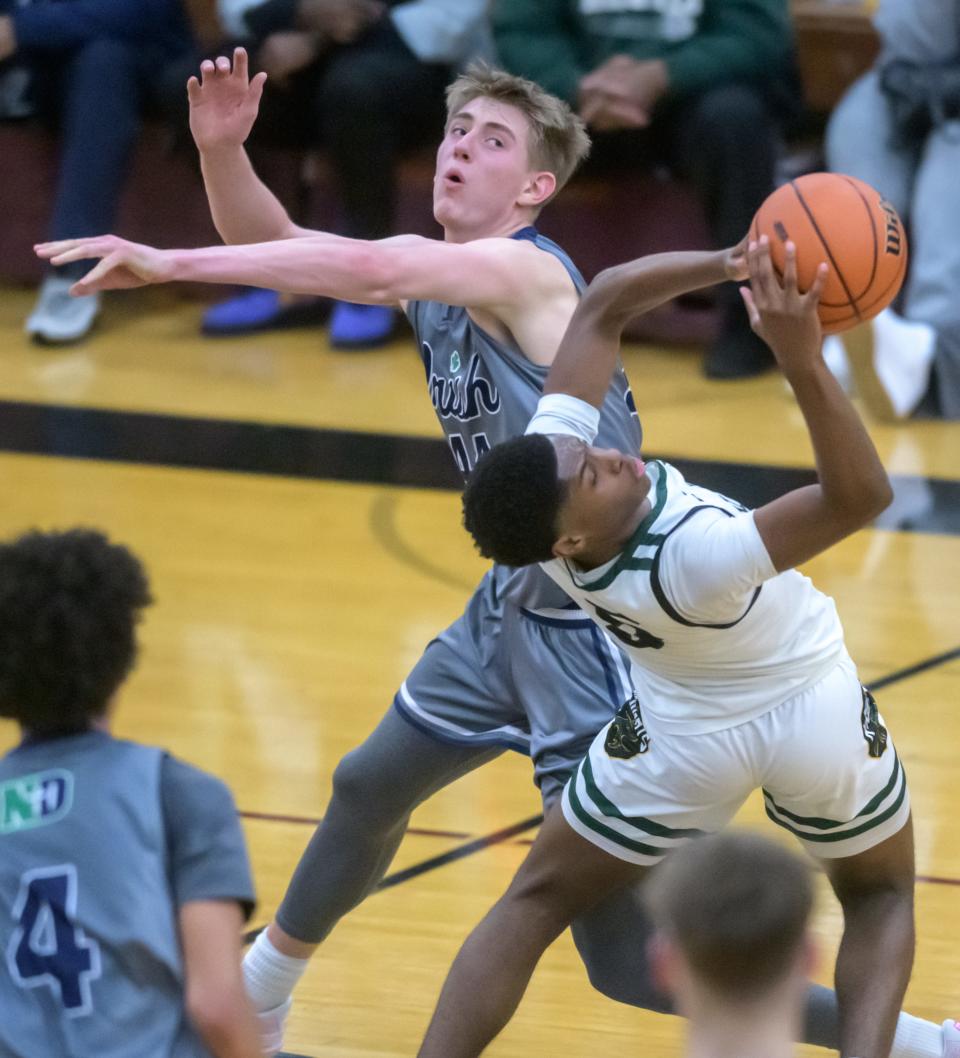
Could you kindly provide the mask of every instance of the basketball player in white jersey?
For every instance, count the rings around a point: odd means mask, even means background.
[[[464,1058],[479,1054],[509,1019],[542,952],[572,918],[620,888],[636,881],[672,850],[726,825],[754,788],[763,788],[767,814],[818,858],[844,910],[844,932],[836,968],[841,1055],[887,1058],[914,954],[914,852],[909,797],[902,767],[871,695],[859,684],[833,603],[794,568],[865,525],[887,506],[893,494],[886,474],[858,415],[823,363],[817,305],[827,266],[806,295],[798,293],[792,243],[781,287],[764,240],[749,249],[751,287],[743,292],[753,327],[769,342],[806,418],[820,481],[751,512],[723,496],[689,484],[672,467],[593,447],[598,395],[603,394],[637,296],[670,275],[662,255],[610,269],[596,278],[574,313],[526,436],[495,448],[479,463],[464,496],[465,523],[484,555],[509,564],[539,563],[631,656],[636,695],[597,736],[504,897],[468,939],[451,969],[422,1049],[422,1058]],[[949,1021],[930,1053],[958,1053],[956,1027]]]

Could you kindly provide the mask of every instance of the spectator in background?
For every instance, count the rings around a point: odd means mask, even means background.
[[[142,111],[154,102],[156,70],[196,47],[186,6],[202,20],[203,0],[88,0],[64,0],[54,3],[19,4],[18,0],[0,0],[0,61],[18,57],[26,59],[32,72],[34,103],[40,114],[55,124],[59,132],[60,156],[53,213],[46,237],[58,239],[92,234],[114,227],[118,203],[131,154],[140,130]],[[26,322],[26,331],[39,343],[56,344],[80,341],[90,332],[99,311],[99,294],[70,299],[68,287],[87,270],[81,262],[51,271],[44,278],[35,307]]]
[[[132,553],[93,530],[31,532],[0,546],[0,715],[18,721],[24,742],[0,758],[0,948],[8,959],[0,981],[0,1053],[9,1058],[76,1055],[105,1058],[258,1058],[260,1051],[253,1011],[245,992],[240,969],[241,929],[253,907],[253,889],[243,836],[229,790],[218,780],[151,747],[114,738],[109,732],[116,696],[137,658],[136,626],[151,597],[144,569]]]
[[[404,151],[427,141],[443,123],[445,87],[459,67],[472,57],[490,54],[485,0],[410,0],[401,3],[355,0],[220,0],[221,18],[234,37],[247,38],[257,66],[269,74],[259,128],[266,128],[268,137],[281,133],[299,144],[321,146],[330,160],[342,210],[342,235],[362,239],[379,239],[393,235],[397,164]],[[253,290],[210,309],[203,320],[206,334],[232,334],[316,320],[320,306],[315,299],[296,298],[273,291]],[[377,346],[391,338],[398,315],[393,307],[335,302],[328,326],[331,344],[344,349]]]
[[[685,1054],[706,1058],[792,1058],[800,1032],[814,949],[808,925],[813,903],[813,886],[810,868],[800,857],[756,833],[729,831],[687,845],[669,856],[644,885],[644,897],[656,930],[650,946],[652,966],[663,990],[674,998],[678,1012],[687,1018]]]
[[[640,3],[630,0],[497,0],[492,11],[495,42],[503,67],[534,80],[573,105],[592,130],[594,165],[663,163],[694,182],[705,205],[712,236],[718,246],[735,245],[745,234],[755,211],[773,187],[780,124],[794,112],[800,99],[787,0],[680,0]],[[752,331],[734,283],[721,288],[722,323],[719,334],[707,352],[704,371],[713,379],[754,376],[774,364],[770,351]]]
[[[916,411],[960,420],[960,98],[960,0],[931,0],[919,5],[910,0],[882,0],[875,19],[883,49],[875,66],[853,84],[832,114],[827,131],[827,156],[829,168],[863,179],[878,189],[899,211],[910,232],[910,272],[899,304],[902,314],[888,308],[869,323],[843,336],[856,387],[872,412],[886,421],[902,418]],[[837,337],[825,345],[825,356],[842,371],[843,350]]]

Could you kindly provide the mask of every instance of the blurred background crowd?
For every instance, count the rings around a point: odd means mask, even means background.
[[[28,249],[31,242],[115,232],[134,239],[143,232],[124,230],[120,208],[132,181],[162,185],[177,164],[190,173],[189,197],[169,189],[146,222],[161,246],[214,242],[209,227],[192,226],[187,200],[204,196],[187,125],[186,81],[203,60],[242,43],[269,80],[250,148],[257,165],[286,167],[288,204],[298,222],[375,240],[408,229],[435,236],[428,213],[411,221],[400,206],[405,184],[425,177],[443,123],[445,86],[468,62],[480,58],[532,79],[568,101],[588,124],[595,146],[572,188],[544,214],[544,230],[560,239],[586,272],[642,252],[703,243],[726,246],[741,239],[756,208],[777,184],[804,171],[827,168],[857,176],[878,188],[898,208],[911,234],[909,279],[895,305],[848,337],[828,341],[825,352],[835,373],[864,396],[875,415],[960,417],[960,101],[960,0],[884,0],[866,5],[854,0],[659,0],[648,5],[657,34],[635,33],[638,3],[608,0],[0,0],[0,202],[21,219],[0,238],[0,283],[36,279],[38,296],[23,326],[38,343],[53,345],[89,340],[103,309],[99,295],[71,299],[68,286],[88,267],[83,261],[41,274]],[[293,326],[326,327],[333,348],[363,350],[392,340],[403,325],[393,308],[289,297],[273,291],[244,289],[206,307],[200,329],[213,338]],[[735,287],[730,283],[708,308],[703,371],[711,379],[747,379],[773,366],[769,352],[750,329]],[[689,340],[697,304],[676,311],[660,340]],[[609,205],[625,182],[638,188],[629,216],[612,216]],[[132,170],[148,132],[166,164]],[[847,356],[853,341],[871,344],[869,357]],[[57,159],[47,174],[32,172],[40,158]],[[47,142],[46,155],[27,149],[35,139]]]

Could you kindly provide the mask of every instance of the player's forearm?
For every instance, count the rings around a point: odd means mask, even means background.
[[[893,495],[889,479],[870,436],[848,398],[820,357],[812,364],[785,372],[806,421],[814,451],[824,511],[841,526],[847,523],[851,532],[870,521],[889,505]]]
[[[595,297],[603,319],[613,326],[623,327],[630,319],[648,312],[682,294],[726,281],[726,253],[722,251],[678,251],[652,255],[606,269],[595,278],[582,299],[588,305]]]
[[[563,392],[600,407],[618,361],[622,329],[630,319],[649,311],[681,294],[726,280],[725,254],[721,252],[675,252],[649,256],[607,269],[596,276],[581,299],[561,344],[544,388],[544,393]]]
[[[291,238],[299,233],[283,206],[257,175],[244,148],[240,146],[215,152],[200,153],[201,169],[213,221],[224,242],[231,244],[268,242],[274,240]]]
[[[191,1011],[191,1018],[199,1034],[215,1058],[261,1058],[262,1054],[256,1020],[244,995],[235,1004],[225,1005],[222,1009],[202,1012]]]
[[[391,303],[393,298],[385,283],[382,256],[376,252],[375,244],[322,233],[315,236],[260,243],[168,251],[172,264],[170,280],[258,286],[290,293],[319,295],[345,300],[373,303]]]

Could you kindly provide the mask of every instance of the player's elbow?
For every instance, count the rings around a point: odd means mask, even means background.
[[[378,304],[391,304],[401,300],[402,265],[394,254],[386,253],[374,243],[365,243],[358,240],[352,247],[351,273],[359,279],[359,289],[364,300]]]
[[[881,473],[868,483],[864,483],[860,498],[860,516],[864,525],[870,523],[889,507],[895,495],[887,473]]]
[[[613,266],[602,271],[596,275],[582,295],[577,311],[581,317],[588,317],[597,329],[621,327],[631,313],[631,306],[624,297],[624,286],[621,271],[623,266]]]

